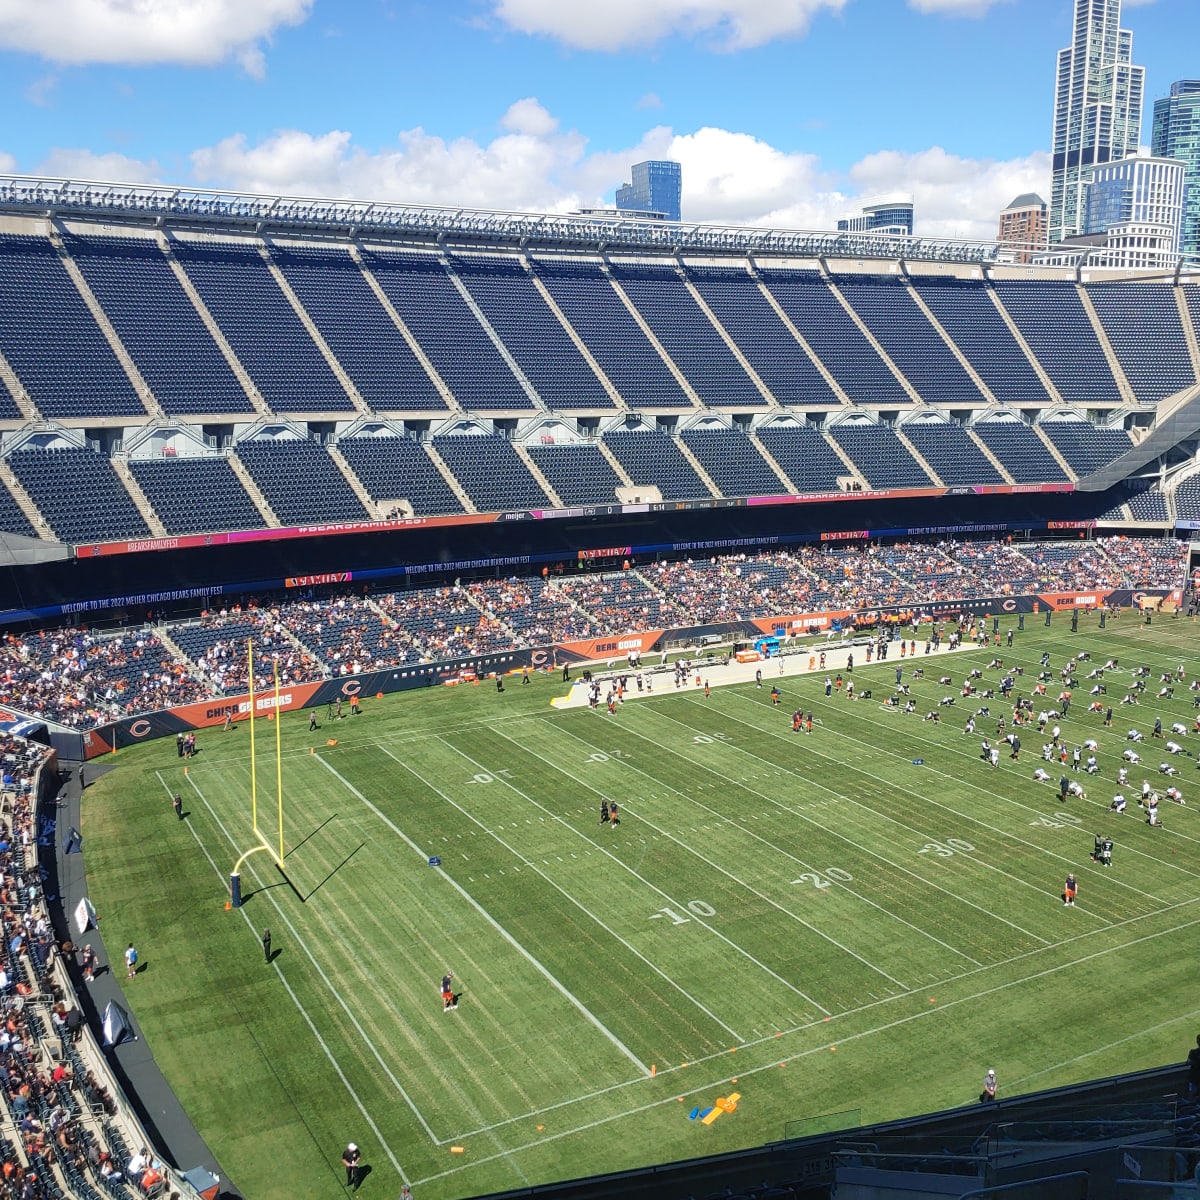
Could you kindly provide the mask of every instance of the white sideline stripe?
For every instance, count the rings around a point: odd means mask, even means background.
[[[273,896],[268,896],[269,901],[276,909],[289,932],[310,962],[330,993],[336,1000],[387,1078],[397,1090],[427,1134],[435,1143],[439,1144],[446,1139],[438,1139],[430,1126],[395,1074],[382,1057],[374,1041],[351,1010],[342,994],[317,961],[308,946]],[[187,777],[189,783],[199,796],[236,853],[239,847],[196,783],[190,773]],[[255,869],[254,875],[261,885],[261,877]]]
[[[729,946],[785,987],[803,999],[806,1003],[810,1004],[824,1015],[832,1015],[832,1011],[827,1009],[758,959],[719,930],[707,923],[705,919],[694,913],[688,919],[695,922]],[[674,904],[680,904],[679,900],[652,883],[633,868],[615,856],[598,843],[592,841],[591,844],[644,884],[648,888],[666,900]],[[510,787],[529,802],[550,815],[554,821],[565,824],[560,817],[546,809],[509,783]],[[522,745],[523,750],[544,762],[549,762],[544,757]],[[510,741],[514,740],[497,730],[493,731]],[[468,757],[462,751],[457,752],[464,757]],[[742,882],[731,876],[740,884]],[[585,741],[586,746],[592,744]],[[685,849],[691,849],[685,846]]]
[[[1195,1009],[1189,1012],[1178,1015],[1156,1025],[1137,1030],[1133,1034],[1058,1063],[1014,1080],[1006,1086],[1015,1087],[1031,1080],[1094,1056],[1105,1053],[1133,1041],[1183,1022],[1190,1022],[1200,1014],[1200,1009]]]
[[[1021,952],[995,963],[939,979],[937,983],[941,986],[1010,966],[1024,959],[1053,952],[1079,941],[1102,936],[1117,928],[1134,925],[1176,910],[1200,905],[1200,899],[1194,898],[1171,905],[1164,910],[1123,919],[1112,926],[1073,935],[1046,947]],[[453,1141],[492,1132],[499,1128],[577,1104],[590,1102],[609,1093],[638,1085],[643,1079],[638,1077],[514,1116],[457,1136]],[[927,991],[927,986],[905,993],[890,996],[838,1012],[834,1017],[843,1019],[902,1002]],[[779,1031],[785,1038],[825,1024],[822,1018],[798,1025],[786,1027]],[[759,1035],[744,1044],[745,1050],[776,1041],[775,1034]],[[692,1067],[723,1057],[725,1052],[721,1051],[688,1060]],[[665,1067],[659,1074],[664,1075],[678,1071],[680,1066]],[[1162,932],[1164,936],[1187,927],[1190,922]]]
[[[839,1037],[837,1044],[843,1045],[879,1034],[912,1022],[936,1016],[941,1012],[1056,973],[1120,950],[1200,924],[1199,918],[1167,930],[1145,936],[1045,970],[940,1004],[935,1008],[925,1008],[871,1029]],[[496,1154],[474,1160],[468,1164],[429,1176],[412,1184],[418,1187],[474,1167],[586,1131],[675,1102],[675,1097],[665,1097],[640,1106],[629,1108],[602,1118],[510,1148],[505,1154]],[[780,1062],[795,1062],[826,1050],[830,1042],[824,1041],[817,1045],[783,1058],[774,1058],[764,1065],[739,1070],[739,1079],[777,1069]],[[682,1092],[685,1097],[722,1087],[729,1077],[727,1072],[714,1081]],[[708,1060],[703,1058],[692,1065]]]
[[[639,809],[639,821],[676,844],[772,907],[808,929],[822,940],[826,941],[905,991],[910,991],[909,986],[776,901],[744,881],[680,839],[654,823]],[[667,788],[671,793],[689,802],[693,799],[673,786],[654,780],[658,786]],[[649,779],[655,778],[624,760],[618,760],[618,765]],[[593,744],[569,731],[563,731],[575,740],[587,745]],[[718,772],[709,770],[710,774],[717,775],[726,783],[735,783]],[[652,739],[645,738],[652,743],[664,748]]]
[[[720,1019],[654,963],[601,920],[582,903],[576,899],[530,859],[511,846],[493,830],[457,803],[437,786],[426,779],[409,764],[402,764],[420,781],[496,841],[523,864],[540,876],[565,898],[625,947],[655,973],[739,1042],[744,1042],[744,1038]],[[486,770],[482,765],[445,743],[448,749],[466,759],[481,770]],[[384,747],[380,746],[381,750],[396,761],[401,761]],[[513,789],[526,799],[531,799],[517,789]]]
[[[438,874],[506,941],[523,957],[629,1060],[635,1064],[643,1075],[649,1077],[650,1071],[624,1043],[620,1040],[536,958],[451,876],[439,867]],[[410,848],[427,861],[429,856],[357,788],[320,755],[314,755],[315,759],[340,781],[344,787]],[[397,758],[398,764],[420,779]]]
[[[836,888],[847,892],[858,900],[879,911],[886,917],[899,923],[954,954],[957,958],[962,958],[976,966],[983,965],[976,959],[902,917],[869,898],[861,892],[851,888],[839,881],[830,879]],[[920,881],[920,876],[903,868],[839,833],[813,820],[802,813],[748,785],[745,781],[737,781],[721,776],[735,785],[786,812],[833,835],[842,841],[847,841],[861,852],[888,864]],[[754,840],[759,842],[804,868],[815,871],[818,869],[767,838],[761,836],[739,821],[703,803],[696,796],[686,796],[684,799],[741,831]],[[644,733],[635,730],[636,735],[664,749],[671,749]],[[732,749],[751,757],[748,752],[727,743],[723,743],[728,749]],[[615,760],[617,765],[636,769],[623,760]],[[676,720],[655,709],[654,714],[669,720]],[[713,774],[722,774],[709,768],[701,768]],[[792,771],[786,771],[787,775],[793,775]],[[945,890],[932,885],[939,891]],[[591,744],[584,740],[584,744]]]
[[[276,963],[272,963],[272,967],[359,1111],[402,1180],[407,1183],[412,1183],[394,1153],[300,1000],[289,984]],[[225,882],[228,877],[216,863],[201,839],[193,824],[188,822],[189,831],[219,879]],[[223,823],[189,774],[187,778],[225,837],[237,849]],[[296,941],[308,951],[273,897],[268,897]],[[256,928],[243,908],[238,912],[247,926],[257,935]],[[176,793],[166,782],[160,772],[154,772],[170,797]],[[261,885],[261,877],[254,873]]]
[[[881,777],[851,764],[851,769],[917,797],[927,804],[933,805],[994,833],[1001,837],[1025,846],[1034,851],[1058,860],[1071,870],[1077,865],[1072,858],[1032,842],[1009,831],[998,828],[978,817],[914,792],[912,789]],[[970,787],[984,795],[1038,816],[1044,815],[1037,808],[981,785],[974,781],[951,775],[927,764],[924,769],[928,772]],[[1163,899],[1114,877],[1111,882],[1159,905],[1164,903]],[[870,747],[870,743],[835,729],[830,729],[833,736],[865,748]],[[1147,855],[1162,865],[1173,866],[1195,879],[1196,873]],[[814,754],[832,761],[832,755],[815,749]],[[761,729],[756,723],[744,722],[753,728]],[[940,746],[940,743],[929,743],[928,739],[918,738],[926,743]]]

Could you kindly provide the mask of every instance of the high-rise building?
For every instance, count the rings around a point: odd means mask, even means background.
[[[681,197],[682,187],[681,166],[677,162],[662,160],[650,160],[633,165],[631,172],[632,182],[618,187],[616,194],[616,206],[617,210],[664,215],[669,221],[681,221]]]
[[[1182,161],[1186,164],[1184,210],[1179,249],[1185,255],[1200,256],[1200,80],[1182,80],[1172,84],[1169,96],[1155,101],[1152,136],[1152,151],[1155,156]]]
[[[1025,193],[1016,197],[999,216],[998,244],[1014,247],[1014,262],[1031,263],[1033,253],[1046,249],[1048,237],[1048,207],[1045,200],[1035,193]]]
[[[888,234],[911,236],[913,232],[914,214],[914,197],[909,193],[892,193],[871,198],[862,205],[859,213],[850,215],[837,221],[837,230],[849,232],[878,232]]]
[[[1107,263],[1112,266],[1159,268],[1172,267],[1180,254],[1180,234],[1183,217],[1185,162],[1142,154],[1095,167],[1088,193],[1087,234],[1106,234]]]
[[[1139,144],[1145,68],[1132,65],[1132,32],[1120,28],[1121,0],[1075,0],[1072,45],[1058,52],[1055,91],[1055,108],[1052,142],[1052,189],[1049,218],[1049,239],[1052,244],[1083,233],[1087,209],[1087,191],[1094,167],[1134,154]]]

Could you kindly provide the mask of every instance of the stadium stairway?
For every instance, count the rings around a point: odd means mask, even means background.
[[[1034,423],[1031,427],[1034,432],[1043,443],[1065,473],[1068,479],[1073,482],[1077,481],[1078,477],[1065,459],[1051,440],[1038,425]]]
[[[512,442],[513,448],[517,456],[521,460],[556,507],[561,508],[567,507],[554,489],[545,475],[537,465],[524,445],[517,442]]]
[[[131,471],[126,456],[114,455],[110,460],[116,474],[128,492],[138,510],[146,522],[152,534],[159,538],[168,537],[168,531]]]
[[[226,455],[229,465],[270,529],[282,527],[282,522],[274,512],[266,498],[237,454],[231,448]]]
[[[990,403],[998,403],[995,396],[963,353],[961,349],[941,324],[917,289],[910,282],[906,282],[905,289],[912,300],[938,334],[974,384]],[[901,269],[908,281],[907,266],[901,261]]]
[[[679,273],[686,289],[705,316],[711,323],[763,398],[764,402],[777,411],[781,411],[783,407],[754,369],[739,346],[722,325],[692,281],[680,269]]]
[[[607,258],[601,255],[602,273],[648,341],[675,379],[694,408],[701,409],[705,407],[695,390],[658,339],[644,317],[612,274]],[[711,482],[701,473],[707,485],[711,486]],[[720,494],[714,491],[714,495]]]
[[[4,356],[0,353],[0,384],[8,391],[21,414],[27,420],[39,422],[42,418],[28,393]]]
[[[944,482],[908,437],[903,433],[903,426],[898,424],[894,430],[898,439],[902,444],[916,460],[923,470],[927,473],[937,486],[945,486]]]
[[[976,445],[984,456],[999,473],[1006,483],[1015,485],[1016,481],[1001,461],[975,432],[969,427],[963,426],[972,442]]]
[[[779,478],[787,494],[796,494],[799,490],[753,430],[747,430],[748,439]]]
[[[618,411],[625,412],[629,411],[628,406],[615,386],[606,374],[586,344],[560,308],[542,279],[533,270],[527,254],[522,251],[520,260],[529,277],[534,288],[563,327],[568,336],[601,383],[605,391],[612,400]],[[618,467],[618,474],[624,474]]]
[[[180,262],[174,256],[169,239],[161,232],[158,236],[158,243],[166,258],[174,275],[245,392],[254,410],[263,415],[270,415],[269,407],[248,373],[234,352],[231,346]]]
[[[1077,283],[1075,289],[1080,297],[1084,309],[1093,328],[1117,385],[1118,389],[1123,400],[1132,405],[1138,405],[1139,401],[1124,371],[1086,288]]]
[[[846,470],[846,475],[857,483],[859,490],[867,491],[871,489],[871,485],[848,454],[832,436],[827,431],[823,430],[822,435],[827,443],[842,462]]]
[[[1000,296],[994,288],[989,286],[986,290],[989,297],[1050,398],[1057,403],[1063,403],[1062,397],[1050,377],[1025,339],[1015,321],[1005,307]]]
[[[431,461],[459,501],[466,513],[473,514],[479,511],[469,495],[430,440],[422,443]]]
[[[377,517],[386,515],[377,511],[377,505],[372,499],[368,491],[356,474],[350,464],[334,444],[326,444],[325,448],[329,454],[331,458],[367,511]]]
[[[549,407],[542,398],[505,343],[492,325],[461,277],[455,272],[449,260],[443,251],[440,261],[454,287],[467,307],[475,317],[516,379],[519,385],[535,409],[544,412],[549,411]]]
[[[906,378],[875,337],[865,322],[848,300],[837,287],[835,281],[831,278],[825,265],[822,260],[820,268],[822,279],[837,301],[896,379],[906,393],[915,404],[924,404],[924,399]]]
[[[1181,322],[1196,378],[1200,381],[1200,340],[1193,322],[1185,293],[1182,287],[1175,287],[1174,292],[1177,305],[1180,314]]]
[[[30,522],[40,539],[52,542],[59,541],[35,504],[12,470],[7,459],[0,459],[0,478],[22,511]]]
[[[710,491],[714,498],[724,498],[722,493],[693,452],[680,438],[674,436],[673,441],[683,456],[695,470],[701,481]]]
[[[270,273],[340,384],[356,408],[364,414],[371,412],[370,408],[341,364],[332,351],[280,268],[272,258],[268,246],[260,243],[258,250]]]
[[[128,378],[135,392],[150,415],[154,417],[165,418],[165,413],[139,370],[118,336],[115,329],[85,279],[79,267],[65,250],[56,221],[50,223],[49,238],[74,285]]]
[[[451,412],[461,414],[464,410],[405,323],[374,275],[363,262],[361,250],[357,243],[351,243],[349,250],[351,256],[358,265],[366,282],[378,301],[408,344],[414,355],[433,383],[439,395]]]
[[[853,403],[824,363],[805,339],[779,302],[759,276],[757,265],[750,257],[750,270],[758,289],[781,321],[801,347],[841,404],[849,406]]]
[[[603,458],[609,463],[624,487],[635,488],[636,484],[612,451],[602,438],[597,438],[595,443]]]

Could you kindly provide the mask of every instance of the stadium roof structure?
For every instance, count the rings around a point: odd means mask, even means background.
[[[528,213],[349,200],[273,196],[167,185],[136,184],[0,175],[0,212],[28,216],[89,219],[164,226],[225,225],[235,230],[348,237],[410,238],[468,245],[515,245],[546,250],[595,252],[607,249],[680,253],[872,258],[983,264],[1004,261],[1005,249],[994,242],[828,231],[808,231],[637,219],[622,215]]]

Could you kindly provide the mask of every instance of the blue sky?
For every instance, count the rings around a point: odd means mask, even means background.
[[[684,163],[684,218],[824,228],[862,196],[896,188],[916,194],[919,231],[942,235],[987,236],[1000,209],[1021,190],[1047,191],[1054,52],[1069,40],[1072,0],[411,0],[0,0],[0,170],[502,208],[566,210],[607,200],[633,160],[675,156]],[[1145,65],[1150,102],[1176,78],[1200,75],[1200,4],[1195,0],[1125,1],[1123,23],[1134,31],[1135,61]]]

